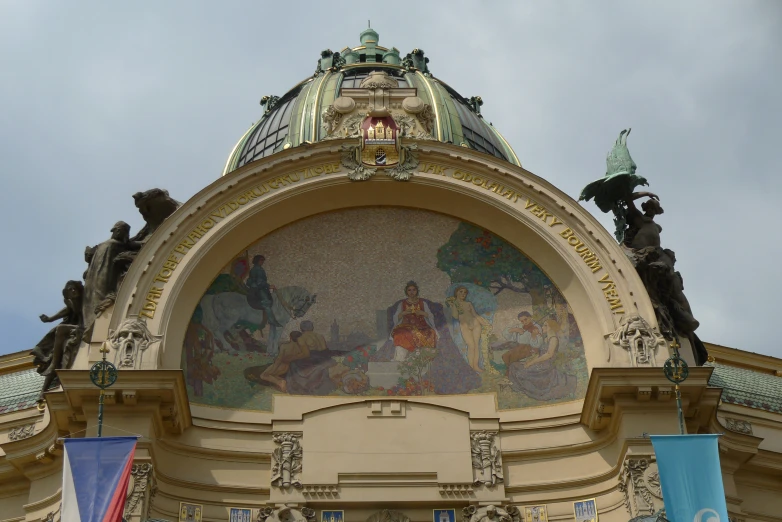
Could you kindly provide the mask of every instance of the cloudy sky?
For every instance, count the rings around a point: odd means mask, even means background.
[[[782,357],[776,297],[782,293],[779,275],[782,175],[777,157],[782,138],[782,1],[596,2],[299,2],[54,2],[0,0],[0,164],[4,231],[0,307],[0,353],[31,349],[50,326],[41,324],[37,315],[59,311],[64,281],[82,277],[84,247],[107,239],[112,224],[121,218],[137,229],[143,224],[130,196],[135,192],[161,186],[182,202],[218,176],[234,143],[261,114],[259,99],[266,94],[280,95],[312,73],[321,49],[358,45],[358,35],[370,18],[383,46],[396,46],[403,54],[417,47],[426,50],[431,71],[466,96],[482,95],[484,116],[503,132],[526,167],[576,198],[582,186],[605,173],[605,156],[622,128],[633,127],[629,150],[663,204],[663,245],[675,250],[689,300],[701,326],[698,332],[705,341]],[[601,222],[611,230],[611,218],[600,214]]]

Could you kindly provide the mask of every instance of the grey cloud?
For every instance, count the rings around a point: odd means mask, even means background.
[[[777,2],[491,2],[402,2],[362,6],[345,2],[287,4],[183,2],[110,4],[100,2],[52,3],[4,2],[0,19],[0,100],[0,154],[4,187],[0,200],[6,217],[0,326],[5,334],[0,353],[30,348],[47,329],[35,317],[59,309],[62,284],[83,272],[82,248],[108,238],[108,230],[118,218],[141,225],[130,194],[156,186],[167,188],[176,199],[184,200],[218,177],[232,145],[260,114],[258,101],[263,94],[281,94],[312,72],[321,49],[355,45],[368,17],[380,34],[381,44],[396,46],[404,53],[418,46],[426,51],[433,72],[464,95],[482,95],[484,116],[503,133],[526,167],[576,198],[583,185],[605,173],[605,156],[620,129],[631,126],[630,151],[667,211],[661,218],[665,245],[676,250],[688,297],[702,325],[699,333],[704,340],[782,357],[775,335],[775,298],[782,290],[777,274],[780,181],[775,156],[782,137],[782,6]],[[612,220],[586,205],[610,231]]]

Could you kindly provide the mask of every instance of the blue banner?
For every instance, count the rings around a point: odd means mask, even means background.
[[[655,450],[666,513],[666,518],[672,522],[728,522],[728,516],[719,457],[717,434],[704,435],[650,435]]]

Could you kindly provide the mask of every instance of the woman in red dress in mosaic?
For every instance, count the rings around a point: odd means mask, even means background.
[[[405,288],[406,299],[401,301],[394,312],[393,319],[394,326],[391,335],[395,349],[394,360],[401,361],[410,353],[421,347],[433,348],[436,346],[437,336],[433,314],[425,300],[419,298],[419,286],[413,281],[409,281]]]

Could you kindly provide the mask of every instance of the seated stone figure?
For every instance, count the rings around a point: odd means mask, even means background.
[[[72,280],[67,282],[62,292],[64,301],[65,307],[56,314],[50,317],[45,314],[40,315],[41,321],[48,323],[62,319],[62,322],[50,330],[31,352],[34,358],[34,363],[37,368],[38,373],[45,377],[41,392],[41,401],[44,392],[58,383],[57,379],[56,370],[71,367],[81,342],[81,337],[83,330],[82,304],[84,288],[81,282]]]

